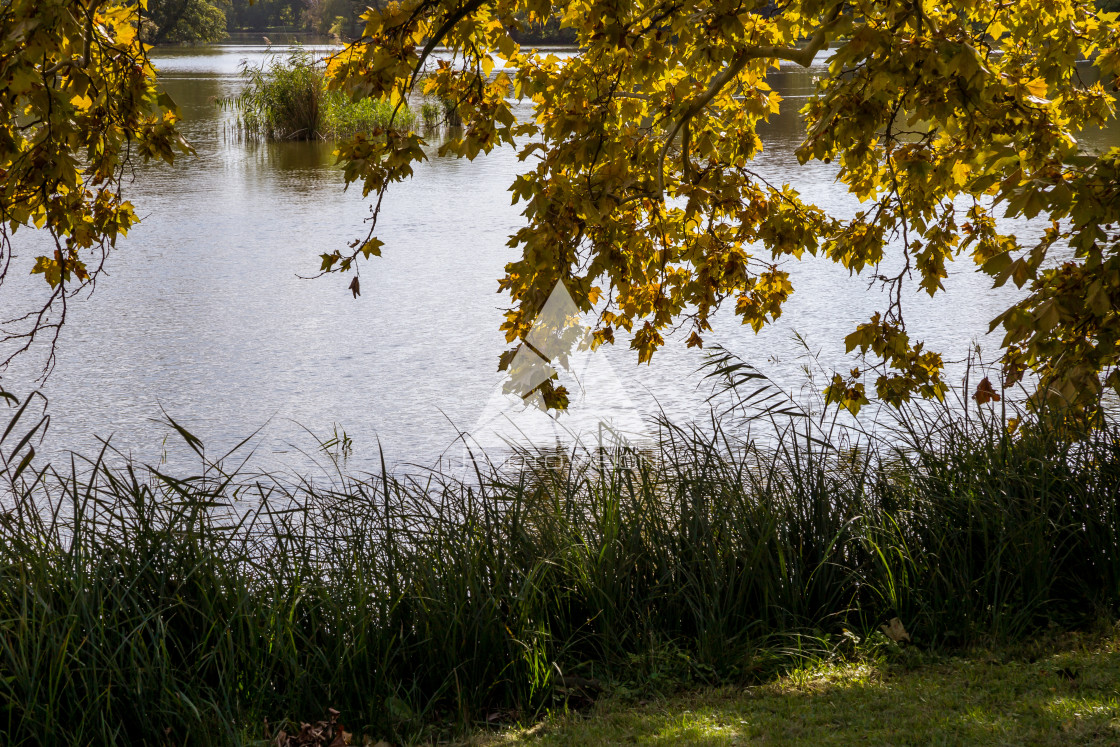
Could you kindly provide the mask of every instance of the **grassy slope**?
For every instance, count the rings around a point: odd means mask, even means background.
[[[695,745],[780,744],[844,745],[853,744],[955,744],[1120,745],[1120,636],[1107,639],[1068,636],[1058,644],[974,653],[966,658],[951,658],[908,652],[891,663],[828,665],[804,668],[766,685],[681,694],[657,702],[604,700],[589,713],[555,717],[536,727],[478,739],[477,744],[595,745],[600,744],[688,744]]]

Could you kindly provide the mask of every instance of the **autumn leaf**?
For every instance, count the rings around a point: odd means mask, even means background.
[[[896,643],[911,643],[911,639],[902,622],[898,617],[894,617],[884,624],[880,625],[880,629],[888,638]]]
[[[971,261],[1000,285],[1012,281],[1023,294],[999,314],[1005,370],[1038,378],[1030,407],[1055,408],[1088,424],[1106,386],[1120,389],[1120,260],[1120,149],[1088,151],[1078,138],[1113,125],[1120,45],[1115,19],[1078,0],[1019,0],[1013,4],[930,0],[894,3],[800,0],[732,10],[717,0],[605,2],[415,0],[368,9],[362,36],[327,60],[330,85],[356,98],[403,102],[420,93],[452,102],[461,123],[437,148],[442,156],[472,160],[506,147],[522,158],[510,191],[523,216],[508,242],[514,254],[498,284],[509,305],[501,329],[516,346],[558,280],[569,283],[577,307],[601,315],[594,345],[627,341],[639,361],[648,363],[682,321],[696,330],[685,344],[696,346],[726,303],[756,332],[780,318],[795,291],[786,264],[810,255],[828,258],[859,281],[882,287],[886,301],[844,338],[849,352],[879,370],[874,396],[897,407],[915,397],[944,398],[942,357],[906,330],[904,300],[915,287],[938,299],[950,280],[949,262]],[[35,225],[51,233],[66,256],[37,258],[30,269],[66,293],[97,278],[89,253],[110,249],[137,221],[123,194],[128,154],[169,162],[186,150],[173,101],[160,91],[138,31],[138,4],[121,0],[96,3],[8,0],[0,20],[0,76],[7,97],[0,111],[0,238]],[[419,133],[388,126],[337,144],[337,159],[347,184],[358,184],[375,205],[367,233],[347,249],[320,253],[321,271],[350,273],[383,251],[375,231],[385,193],[411,176],[432,150]],[[770,183],[751,165],[763,150],[765,122],[796,107],[804,121],[796,159],[830,164],[836,185],[860,202],[856,213],[831,213],[790,186]],[[809,95],[794,104],[774,92],[766,76],[780,65],[807,68],[827,48],[830,66]],[[568,60],[517,43],[525,17],[570,29],[581,52]],[[826,389],[828,402],[856,411],[870,400],[864,382],[841,376]],[[1032,241],[996,231],[995,212],[1036,221],[1043,231]],[[1101,82],[1088,82],[1073,60],[1094,60]],[[990,382],[972,395],[978,404],[1000,401]],[[361,291],[356,275],[348,286],[355,299]],[[880,268],[907,268],[892,277]]]
[[[972,397],[978,404],[985,404],[989,402],[999,402],[1001,399],[1001,395],[995,391],[988,377],[983,377]]]
[[[668,7],[646,0],[619,5],[592,0],[578,6],[509,0],[463,5],[456,0],[422,0],[407,14],[395,5],[369,12],[365,36],[331,59],[331,69],[342,89],[364,96],[404,95],[411,87],[456,102],[464,127],[440,146],[440,154],[473,159],[502,146],[518,148],[524,168],[509,189],[525,220],[509,242],[518,254],[498,283],[511,302],[503,328],[512,343],[537,312],[560,276],[570,283],[576,304],[603,314],[595,346],[626,335],[640,362],[651,361],[672,327],[688,316],[696,325],[686,344],[695,348],[721,304],[730,298],[741,321],[758,331],[780,317],[794,290],[787,271],[768,261],[821,253],[856,275],[898,260],[909,269],[896,277],[876,277],[899,300],[909,279],[934,298],[944,291],[951,263],[968,247],[972,259],[998,281],[1038,289],[1009,330],[1008,342],[1029,346],[1028,365],[1088,404],[1104,372],[1120,363],[1120,316],[1120,249],[1107,205],[1116,204],[1119,154],[1079,155],[1076,134],[1113,117],[1112,102],[1102,88],[1083,85],[1069,60],[1096,57],[1113,70],[1118,37],[1089,4],[1067,0],[1021,0],[1015,4],[950,2],[857,4],[800,0],[731,15],[715,0]],[[855,216],[829,215],[789,187],[764,183],[749,167],[763,146],[758,127],[786,105],[765,79],[778,64],[810,65],[817,52],[831,45],[830,70],[800,109],[807,125],[797,158],[837,164],[837,183],[864,203]],[[875,395],[898,407],[915,396],[944,398],[941,356],[907,334],[901,301],[876,313],[845,338],[848,350],[883,364]],[[999,235],[988,212],[993,201],[1012,215],[1074,221],[1084,256],[1091,245],[1119,267],[1084,299],[1069,285],[1056,305],[1046,306],[1058,278],[1041,273],[1053,238],[1026,257],[1014,236]],[[347,182],[361,181],[378,197],[424,155],[399,137],[340,149]],[[513,18],[524,11],[572,30],[582,53],[562,64],[554,55],[519,49]],[[827,401],[855,412],[869,401],[863,382],[841,378],[826,390]],[[416,50],[419,37],[433,28],[448,58],[419,76],[426,55]],[[1031,336],[1059,339],[1078,323],[1098,337],[1071,350]],[[533,108],[520,122],[513,115],[510,83],[516,97]],[[1095,378],[1096,387],[1066,387],[1069,377]],[[493,59],[501,56],[508,69],[491,79]],[[995,391],[982,391],[976,401],[997,401]],[[900,250],[896,236],[911,237]]]
[[[47,232],[58,249],[52,257],[36,257],[30,270],[54,289],[42,311],[23,318],[33,320],[29,328],[5,326],[0,341],[10,334],[34,340],[53,307],[94,282],[104,266],[104,257],[138,220],[124,192],[137,159],[173,162],[176,154],[191,150],[177,129],[178,113],[173,101],[159,90],[146,47],[137,36],[139,4],[125,0],[42,2],[35,0],[6,0],[0,18],[0,80],[5,97],[0,109],[0,244],[0,266],[6,266],[13,233],[32,226]],[[15,310],[4,300],[0,324],[8,322]],[[6,274],[0,269],[0,286]]]

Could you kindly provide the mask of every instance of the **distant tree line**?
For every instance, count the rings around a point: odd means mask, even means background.
[[[224,40],[230,32],[309,32],[337,38],[343,41],[360,37],[363,24],[359,17],[370,7],[380,10],[385,0],[255,0],[251,3],[247,0],[149,0],[143,27],[143,37],[150,44],[177,44],[210,43]],[[513,36],[522,44],[569,44],[575,41],[573,29],[561,29],[554,18],[548,24],[525,30]]]
[[[361,33],[361,15],[370,7],[380,10],[385,0],[255,0],[251,3],[247,0],[149,0],[144,37],[151,44],[179,43],[207,43],[221,41],[231,32],[260,32],[279,31],[315,33],[344,40],[357,38]],[[576,40],[573,29],[561,29],[555,18],[547,24],[527,29],[512,35],[520,44],[571,44]],[[1120,12],[1120,0],[1096,0],[1097,5],[1107,11]]]
[[[145,42],[152,44],[178,44],[216,42],[226,38],[229,19],[227,12],[230,8],[229,0],[150,0],[146,10],[142,11],[141,36]]]

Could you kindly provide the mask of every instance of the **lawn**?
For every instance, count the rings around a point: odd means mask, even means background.
[[[547,745],[676,744],[697,745],[778,744],[846,745],[855,744],[961,744],[1120,745],[1120,636],[1067,635],[1058,640],[1006,649],[974,651],[962,656],[937,655],[911,650],[886,657],[877,663],[815,664],[789,673],[774,681],[751,687],[690,692],[651,700],[605,698],[587,712],[557,714],[534,726],[476,738],[474,744],[497,745],[532,744]]]

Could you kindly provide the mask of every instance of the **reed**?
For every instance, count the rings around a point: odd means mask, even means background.
[[[350,100],[347,95],[340,91],[329,91],[326,95],[322,129],[322,136],[329,140],[339,140],[358,133],[371,134],[391,127],[408,130],[415,128],[417,117],[412,108],[404,104],[398,107],[382,100],[366,99],[355,102]]]
[[[0,443],[5,500],[0,535],[0,727],[7,744],[245,744],[264,737],[287,719],[314,721],[332,706],[350,731],[398,741],[430,739],[498,713],[526,718],[601,686],[653,689],[681,684],[756,681],[804,658],[836,655],[846,641],[871,639],[881,623],[898,615],[919,645],[940,646],[1023,637],[1040,628],[1085,626],[1120,609],[1120,431],[1111,426],[1077,436],[1035,422],[1011,436],[997,421],[905,414],[896,439],[830,444],[796,417],[766,446],[721,427],[685,428],[662,422],[657,452],[600,453],[561,461],[526,458],[516,471],[479,460],[468,477],[437,472],[291,483],[232,469],[233,457],[210,462],[196,438],[170,422],[201,458],[197,475],[175,475],[121,461],[109,451],[65,466],[36,468],[28,455],[29,410],[19,410]]]
[[[242,130],[249,136],[267,140],[308,140],[320,138],[322,134],[323,112],[326,93],[323,69],[306,50],[296,47],[285,57],[273,56],[259,66],[243,64],[240,72],[245,84],[241,94],[223,103],[237,110]]]
[[[338,140],[358,134],[375,134],[391,126],[400,129],[412,129],[417,119],[415,112],[406,104],[396,106],[382,100],[368,99],[353,101],[344,92],[328,88],[323,63],[301,48],[296,46],[285,56],[274,56],[259,66],[243,65],[241,75],[245,85],[238,96],[218,103],[237,112],[240,129],[247,137],[269,141],[308,140]]]

